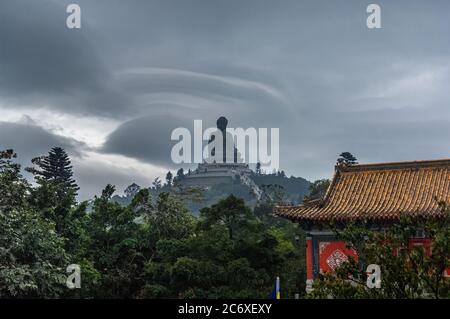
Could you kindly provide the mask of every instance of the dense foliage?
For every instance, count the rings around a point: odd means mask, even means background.
[[[116,188],[108,184],[100,195],[89,202],[77,203],[76,198],[78,187],[74,181],[70,160],[64,150],[55,147],[47,155],[34,159],[28,171],[34,175],[36,181],[32,186],[21,174],[21,167],[15,163],[15,153],[11,150],[0,152],[0,298],[53,298],[57,297],[82,298],[225,298],[229,297],[268,298],[276,277],[281,276],[282,295],[287,298],[304,291],[304,250],[298,247],[300,232],[293,224],[272,217],[273,196],[266,196],[252,209],[246,206],[243,200],[232,195],[202,210],[199,217],[195,217],[183,204],[185,197],[191,195],[174,187],[172,192],[159,192],[156,197],[147,189],[132,184],[126,191],[134,199],[126,206],[111,200]],[[79,264],[81,269],[81,288],[71,290],[66,287],[66,267],[70,264]],[[169,174],[167,181],[174,182]]]
[[[64,239],[55,232],[55,224],[42,216],[36,208],[28,202],[30,191],[30,186],[20,173],[20,166],[12,161],[17,155],[11,150],[0,152],[0,188],[1,192],[0,203],[0,297],[58,297],[64,293],[65,276],[63,268],[69,264],[69,260],[64,248]]]
[[[115,186],[107,185],[100,195],[88,202],[77,203],[76,198],[78,187],[74,181],[70,160],[64,150],[55,147],[48,155],[34,159],[28,171],[35,175],[35,184],[30,184],[22,175],[20,166],[15,161],[16,155],[13,150],[0,151],[0,298],[269,298],[276,276],[281,277],[281,296],[288,299],[305,290],[304,234],[294,224],[271,215],[274,205],[286,201],[285,187],[275,184],[264,185],[262,195],[253,208],[248,207],[242,199],[232,195],[200,210],[199,216],[195,216],[184,206],[187,199],[202,199],[197,192],[184,189],[177,183],[182,171],[174,178],[169,174],[166,179],[172,186],[168,192],[160,191],[154,196],[151,190],[134,184],[125,191],[133,199],[126,206],[113,200]],[[444,269],[450,268],[450,217],[448,208],[442,203],[442,219],[405,219],[381,230],[364,223],[343,226],[330,225],[341,239],[358,251],[360,263],[351,259],[335,272],[323,275],[314,283],[314,291],[308,296],[314,298],[441,298],[450,296],[450,280],[442,276]],[[367,274],[363,265],[380,264],[382,275],[381,289],[369,289],[366,285]],[[69,289],[66,285],[67,276],[66,269],[69,264],[80,265],[82,282],[80,289]],[[329,184],[326,179],[312,183],[308,199],[322,198]],[[411,247],[409,238],[415,236],[418,229],[431,238],[430,247]],[[153,188],[161,187],[161,181],[155,180]]]
[[[349,246],[358,251],[360,263],[351,258],[349,262],[343,263],[335,272],[322,275],[314,283],[314,292],[308,297],[317,298],[396,298],[450,298],[450,278],[444,276],[445,270],[450,268],[450,215],[448,207],[444,203],[440,203],[442,214],[441,218],[420,218],[402,217],[399,222],[382,229],[376,229],[365,223],[358,224],[353,223],[342,229],[332,225],[338,237],[347,242]],[[371,264],[380,265],[381,284],[379,288],[367,288],[367,280],[366,267]],[[412,245],[411,238],[417,237],[418,232],[430,240],[423,245]]]

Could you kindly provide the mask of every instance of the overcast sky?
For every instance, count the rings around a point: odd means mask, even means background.
[[[120,193],[132,181],[147,187],[156,176],[161,176],[174,167],[170,158],[170,132],[177,127],[193,128],[193,119],[202,119],[205,126],[214,126],[217,118],[223,115],[228,118],[230,127],[280,127],[280,166],[286,173],[312,180],[332,176],[335,160],[342,151],[350,151],[362,162],[398,161],[450,157],[450,37],[450,1],[399,1],[203,0],[120,1],[108,0],[65,1],[61,0],[0,0],[0,148],[14,148],[25,166],[33,156],[44,154],[53,146],[62,146],[71,154],[82,200],[99,193],[106,183],[116,184]],[[72,31],[66,27],[66,7],[70,2],[79,4],[82,11],[82,29]],[[366,25],[366,6],[374,2],[381,6],[382,28],[369,30]]]

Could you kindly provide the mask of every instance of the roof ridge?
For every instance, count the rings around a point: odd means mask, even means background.
[[[336,165],[336,171],[342,172],[359,171],[371,170],[392,169],[397,169],[420,168],[427,167],[446,166],[450,166],[450,158],[444,158],[442,159],[426,160],[404,161],[393,162],[371,163],[364,164],[344,165]]]

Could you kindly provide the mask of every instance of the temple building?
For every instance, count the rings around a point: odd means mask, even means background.
[[[439,160],[353,165],[336,165],[335,174],[324,198],[304,203],[298,206],[276,206],[274,213],[279,216],[298,223],[306,232],[306,253],[307,291],[311,290],[313,281],[320,273],[331,271],[347,260],[350,255],[357,259],[357,252],[347,247],[346,243],[336,239],[333,233],[324,226],[331,220],[345,224],[350,221],[366,220],[375,225],[383,227],[398,221],[400,216],[406,214],[413,216],[440,216],[441,212],[436,199],[450,203],[450,159]],[[427,249],[431,241],[418,231],[415,238],[410,239],[411,245],[420,245]]]

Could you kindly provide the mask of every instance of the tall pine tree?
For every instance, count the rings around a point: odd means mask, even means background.
[[[32,198],[35,206],[43,212],[46,217],[55,221],[57,230],[61,233],[67,223],[67,219],[71,209],[76,202],[77,191],[80,189],[73,178],[73,173],[70,159],[65,150],[60,147],[53,147],[47,155],[38,157],[31,160],[35,167],[27,168],[27,171],[33,174],[39,187],[34,190]]]
[[[41,176],[47,181],[61,188],[66,194],[72,191],[75,197],[79,188],[73,178],[73,173],[70,159],[65,150],[60,147],[53,147],[49,152],[47,156],[38,157],[32,161],[40,168],[35,172]]]

